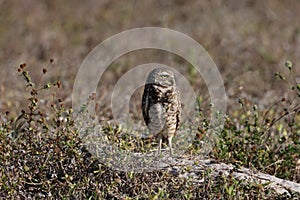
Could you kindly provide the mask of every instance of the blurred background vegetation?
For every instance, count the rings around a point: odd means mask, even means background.
[[[217,65],[223,77],[228,95],[234,102],[239,96],[249,96],[263,106],[269,104],[276,93],[283,96],[286,89],[284,85],[276,83],[274,75],[288,59],[298,64],[300,52],[300,28],[299,15],[300,3],[292,0],[284,1],[269,0],[265,1],[223,1],[219,0],[207,1],[184,1],[180,0],[170,1],[110,1],[100,0],[82,1],[76,0],[71,2],[58,0],[48,1],[9,1],[1,0],[0,5],[0,52],[1,94],[0,111],[19,107],[21,102],[15,101],[23,94],[19,92],[21,86],[15,80],[19,78],[15,71],[20,63],[29,63],[29,69],[33,75],[40,72],[39,68],[47,63],[50,57],[55,59],[54,70],[47,76],[60,78],[63,82],[65,97],[70,96],[73,82],[78,68],[87,54],[103,40],[115,34],[132,28],[148,26],[166,27],[187,34],[196,40],[205,48]],[[117,73],[124,73],[125,67],[134,63],[137,56],[129,55],[125,57],[127,65],[121,64],[122,71]],[[145,63],[157,59],[157,54],[151,52],[141,60]],[[294,73],[299,74],[299,68],[296,64]],[[168,59],[168,54],[164,53],[162,61]],[[112,79],[114,74],[107,76]]]

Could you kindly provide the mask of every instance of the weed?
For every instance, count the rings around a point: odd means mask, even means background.
[[[50,60],[49,64],[42,71],[37,83],[32,82],[30,74],[26,69],[26,64],[19,65],[18,72],[23,79],[28,93],[28,104],[15,119],[1,118],[0,131],[0,159],[1,163],[0,190],[0,196],[8,198],[74,198],[80,199],[115,198],[131,199],[136,198],[162,199],[166,198],[195,199],[203,198],[212,199],[219,198],[233,199],[274,197],[274,192],[259,184],[250,184],[237,180],[230,175],[226,177],[222,174],[218,177],[211,177],[211,170],[205,170],[197,176],[202,176],[203,182],[196,184],[192,177],[182,177],[170,173],[166,170],[138,173],[116,171],[102,164],[88,152],[79,135],[71,109],[65,106],[63,99],[57,97],[55,91],[61,89],[62,85],[61,81],[49,82],[42,85],[42,80],[54,60]],[[211,156],[217,160],[257,169],[282,178],[298,181],[295,171],[295,161],[299,155],[299,133],[298,104],[291,103],[293,99],[286,97],[276,102],[266,110],[262,110],[245,99],[240,99],[241,109],[231,116],[226,116],[225,125],[223,130]],[[108,139],[118,145],[120,149],[136,152],[144,152],[154,147],[152,141],[137,140],[127,131],[120,126],[107,123],[101,128]],[[201,108],[201,99],[198,98],[198,115],[200,124],[195,135],[195,142],[190,149],[195,155],[201,148],[201,141],[209,128],[209,121],[203,114]],[[51,93],[47,99],[41,99],[40,93]],[[299,92],[296,85],[291,89],[297,97]],[[87,98],[95,101],[95,94]],[[282,80],[287,81],[283,76],[276,75]],[[288,63],[288,70],[292,70],[292,65]],[[185,170],[190,171],[192,166],[187,166]],[[298,194],[292,194],[296,199]],[[5,114],[9,117],[9,111]]]

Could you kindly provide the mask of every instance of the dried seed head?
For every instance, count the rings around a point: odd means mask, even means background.
[[[33,89],[32,88],[31,95],[34,96],[38,94],[37,91],[38,90]]]
[[[44,85],[44,89],[47,89],[51,87],[51,84],[50,83],[46,83],[48,84]]]
[[[43,68],[43,72],[44,74],[47,73],[47,69],[45,68]]]
[[[23,69],[27,66],[25,65],[27,64],[23,63],[21,65],[20,63],[20,68]]]
[[[285,65],[290,71],[293,65],[291,61],[287,60],[285,63]]]
[[[50,63],[53,63],[54,61],[54,59],[52,57],[50,60]]]
[[[61,87],[61,83],[62,82],[58,81],[53,85],[56,85],[59,89]]]

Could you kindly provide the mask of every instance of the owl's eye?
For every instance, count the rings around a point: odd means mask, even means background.
[[[167,78],[169,76],[167,75],[161,75],[162,78]]]

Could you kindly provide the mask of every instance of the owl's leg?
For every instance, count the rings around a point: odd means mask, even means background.
[[[162,142],[162,137],[159,137],[159,145],[158,154],[160,155],[161,154]]]
[[[170,151],[170,155],[171,157],[173,153],[172,144],[172,137],[168,137],[168,143]]]

